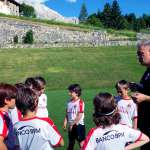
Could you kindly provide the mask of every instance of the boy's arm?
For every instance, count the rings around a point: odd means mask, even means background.
[[[63,129],[66,130],[67,124],[67,111],[66,109],[66,113],[63,124]]]
[[[133,120],[133,129],[137,129],[137,122],[138,118],[136,117],[134,117]]]
[[[134,112],[133,117],[134,115],[133,120],[133,129],[136,129],[137,131],[137,127],[138,115],[138,105],[137,104],[133,105],[136,106],[134,108]]]
[[[79,107],[77,115],[74,121],[73,120],[72,126],[76,124],[78,124],[79,120],[82,118],[84,111],[84,104],[83,100],[80,100],[79,105]]]
[[[83,117],[81,116],[84,114],[79,112],[77,115],[76,119],[74,120],[72,125],[78,124],[79,120]]]
[[[8,150],[5,144],[4,143],[4,137],[0,136],[0,150]]]
[[[147,135],[146,137],[146,135],[142,133],[142,135],[140,139],[136,142],[129,145],[125,147],[125,150],[129,150],[140,147],[141,146],[149,142],[149,139]]]

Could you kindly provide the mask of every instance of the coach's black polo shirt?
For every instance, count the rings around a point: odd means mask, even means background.
[[[140,129],[142,131],[147,134],[148,134],[149,138],[150,136],[150,102],[145,101],[145,102],[140,103],[138,106],[138,126]],[[140,83],[142,86],[142,88],[138,89],[140,90],[138,91],[142,93],[150,96],[150,68],[148,68],[145,72],[142,78],[141,79]]]

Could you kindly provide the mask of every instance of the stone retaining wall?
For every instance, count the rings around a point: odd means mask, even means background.
[[[74,31],[66,29],[63,29],[58,26],[51,26],[38,23],[33,23],[29,21],[24,21],[4,18],[0,18],[0,47],[3,48],[11,48],[15,47],[24,48],[31,47],[35,48],[37,47],[41,48],[54,47],[71,47],[94,46],[121,45],[133,45],[137,42],[135,41],[128,41],[124,40],[120,41],[110,41],[107,35],[106,31],[94,31],[88,32],[78,31]],[[32,29],[34,36],[34,44],[32,45],[26,45],[22,44],[23,38],[28,30],[29,30]],[[14,45],[14,36],[18,35],[19,43],[16,45]]]

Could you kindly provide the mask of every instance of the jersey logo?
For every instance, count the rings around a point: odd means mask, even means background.
[[[24,126],[20,127],[16,132],[16,135],[19,136],[19,135],[23,135],[36,134],[41,132],[41,129],[39,128],[35,128],[31,126]]]
[[[112,140],[121,138],[125,136],[124,133],[125,132],[119,132],[115,130],[110,130],[112,131],[105,132],[101,137],[97,138],[96,139],[96,143],[104,142]]]

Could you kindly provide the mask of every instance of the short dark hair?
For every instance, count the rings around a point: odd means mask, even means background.
[[[68,88],[68,90],[71,92],[75,92],[79,97],[81,94],[81,90],[82,92],[80,85],[78,84],[71,84]]]
[[[118,124],[120,120],[120,115],[118,111],[117,106],[115,102],[114,98],[110,93],[104,92],[106,93],[100,93],[97,95],[95,97],[93,101],[94,107],[93,121],[95,122],[96,126],[102,126],[104,128],[107,126],[109,126],[113,124]]]
[[[41,76],[37,76],[36,75],[35,80],[43,84],[44,85],[46,85],[46,80]]]
[[[115,86],[117,90],[118,89],[122,87],[126,88],[127,90],[129,87],[129,82],[125,80],[121,80],[117,82]]]
[[[38,98],[37,96],[32,89],[25,87],[27,88],[22,88],[18,89],[16,100],[16,105],[19,110],[20,110],[23,115],[24,115],[28,112],[26,111],[31,111],[31,112],[35,111],[36,108],[38,104]]]
[[[21,83],[17,83],[13,86],[17,87],[15,88],[18,89],[26,87],[25,84],[20,82]]]
[[[41,90],[41,88],[40,84],[36,81],[34,77],[28,77],[25,81],[25,86],[31,89],[37,90]]]
[[[16,95],[17,91],[15,87],[16,86],[14,86],[10,84],[4,83],[0,83],[0,107],[4,107],[5,105],[5,100],[7,99],[8,100],[12,100],[10,99],[15,98],[16,100]]]

